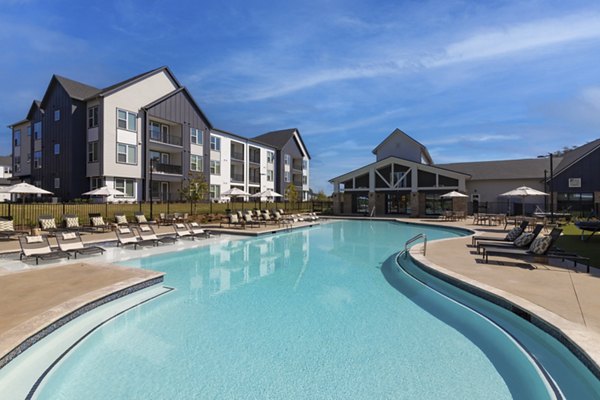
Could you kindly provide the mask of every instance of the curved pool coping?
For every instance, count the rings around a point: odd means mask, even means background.
[[[424,271],[459,288],[504,308],[527,321],[555,338],[574,354],[596,377],[600,380],[600,335],[586,327],[568,320],[530,301],[509,292],[491,286],[445,268],[429,260],[423,253],[423,243],[418,243],[411,247],[409,254],[414,263]],[[430,223],[419,223],[396,219],[386,219],[400,223],[414,225],[423,225],[457,231],[471,235],[477,233],[471,229]],[[456,240],[461,238],[446,238],[437,240],[435,242]]]

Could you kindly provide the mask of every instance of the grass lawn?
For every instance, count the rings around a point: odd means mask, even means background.
[[[584,240],[581,240],[581,231],[573,224],[570,224],[563,226],[563,233],[557,242],[557,246],[568,252],[572,252],[584,257],[589,257],[591,266],[600,268],[600,232],[595,234],[591,239],[586,240],[591,233],[586,231],[584,235]]]

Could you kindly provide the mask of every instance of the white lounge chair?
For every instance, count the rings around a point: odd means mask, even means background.
[[[61,250],[52,250],[46,236],[24,236],[19,238],[20,246],[21,247],[20,260],[28,258],[36,258],[36,265],[39,264],[39,259],[45,260],[49,259],[70,258],[70,254]]]
[[[60,250],[71,253],[77,258],[77,254],[85,255],[102,254],[105,252],[105,249],[99,246],[85,246],[78,232],[62,232],[56,234],[56,239]]]

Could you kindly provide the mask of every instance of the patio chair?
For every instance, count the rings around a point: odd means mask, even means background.
[[[117,239],[117,246],[122,246],[133,245],[136,250],[138,245],[144,245],[144,243],[141,243],[140,237],[129,227],[118,227],[116,231]],[[152,244],[151,242],[146,244]]]
[[[119,226],[128,226],[129,224],[129,222],[125,213],[115,213],[114,215],[115,223]]]
[[[138,234],[140,238],[141,242],[149,242],[147,243],[153,242],[154,245],[163,244],[167,243],[171,244],[178,240],[173,236],[163,236],[159,238],[153,226],[148,224],[142,224],[137,227]]]
[[[156,222],[154,221],[150,221],[148,220],[143,212],[135,212],[134,215],[135,220],[138,225],[145,224],[153,224]]]
[[[193,240],[195,238],[191,231],[187,225],[183,223],[176,223],[172,225],[174,230],[177,238],[189,238]]]
[[[69,231],[82,231],[89,230],[89,228],[88,227],[84,227],[79,224],[79,218],[77,215],[71,214],[64,214],[62,217],[63,224],[65,229]]]
[[[251,213],[249,213],[244,215],[243,219],[246,225],[250,225],[251,226],[256,225],[254,226],[260,227],[262,223],[265,227],[267,222],[263,221],[254,220]]]
[[[111,231],[112,228],[110,224],[106,224],[101,214],[97,213],[89,213],[88,215],[89,217],[91,228],[96,231],[106,232]]]
[[[581,239],[584,240],[584,231],[588,231],[592,233],[586,238],[585,237],[585,241],[589,241],[597,232],[600,232],[600,221],[579,221],[574,224],[578,228],[582,231],[581,235]]]
[[[504,237],[483,236],[479,235],[472,236],[472,245],[475,246],[477,241],[483,240],[488,241],[498,241],[511,242],[515,240],[521,233],[525,231],[525,229],[529,223],[529,221],[523,221],[519,227],[514,228]]]
[[[576,254],[563,252],[563,251],[554,247],[557,240],[560,236],[562,232],[562,228],[556,228],[547,236],[536,238],[528,249],[490,249],[485,252],[483,256],[484,262],[488,264],[489,256],[496,256],[523,259],[534,257],[540,257],[547,260],[552,259],[570,260],[574,262],[574,266],[576,266],[578,262],[584,262],[587,268],[588,274],[590,269],[589,258],[580,256]]]
[[[51,215],[40,215],[38,218],[38,222],[39,226],[42,231],[45,231],[53,235],[54,235],[58,232],[62,232],[66,230],[57,226],[55,218]]]
[[[215,234],[214,233],[209,231],[204,230],[197,222],[191,222],[187,224],[187,225],[189,229],[194,237],[203,237],[207,238],[211,237]]]
[[[512,242],[490,241],[477,241],[477,253],[479,254],[482,247],[484,252],[489,248],[523,248],[529,246],[537,237],[542,231],[544,226],[543,224],[536,224],[536,225],[533,231],[529,233],[524,232],[520,235]]]
[[[14,222],[11,217],[0,217],[0,238],[5,239],[9,239],[13,236],[19,236],[26,235],[30,232],[27,231],[17,230],[14,229]]]
[[[236,214],[229,214],[226,218],[226,220],[221,221],[220,226],[222,228],[223,224],[227,224],[229,226],[227,227],[235,226],[239,226],[245,229],[245,221],[239,219],[238,215]]]
[[[85,255],[104,254],[105,249],[99,246],[85,246],[78,232],[62,232],[55,235],[60,250],[73,254],[76,259],[78,254]]]
[[[52,250],[46,236],[23,236],[19,237],[19,241],[21,249],[20,260],[31,258],[35,258],[37,266],[39,263],[39,259],[46,260],[64,258],[70,258],[70,254],[61,250]]]

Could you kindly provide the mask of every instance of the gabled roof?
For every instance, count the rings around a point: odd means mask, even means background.
[[[301,149],[306,155],[309,159],[311,158],[307,149],[301,137],[297,128],[289,128],[286,129],[268,132],[253,138],[255,140],[272,146],[280,150],[292,139],[296,137],[299,142]]]
[[[189,91],[185,87],[181,87],[169,93],[147,105],[141,108],[147,110],[178,94],[179,93],[183,93],[188,99],[192,105],[205,121],[209,129],[213,129],[212,125],[204,113],[198,105],[194,99]]]
[[[462,172],[471,175],[471,180],[519,179],[538,179],[543,180],[545,169],[549,172],[548,161],[544,159],[536,158],[531,159],[503,160],[440,164],[436,164],[436,166]]]
[[[405,159],[394,156],[390,156],[383,159],[366,165],[329,180],[330,183],[346,180],[359,174],[367,173],[373,167],[377,168],[394,163],[407,165],[416,167],[419,169],[430,172],[436,171],[437,172],[440,170],[455,175],[461,175],[467,177],[471,176],[467,173],[458,171],[436,165],[428,165]]]
[[[389,140],[394,136],[398,135],[402,135],[406,137],[418,145],[430,164],[433,164],[433,161],[426,147],[422,144],[398,128],[397,128],[389,135],[377,146],[372,151],[373,154],[377,154],[377,151]]]
[[[100,89],[91,86],[83,83],[72,80],[62,76],[54,75],[53,77],[58,81],[65,90],[70,97],[77,100],[83,100],[94,95],[100,91]],[[42,99],[42,103],[44,102]]]
[[[576,149],[566,152],[562,157],[562,161],[560,161],[554,171],[554,177],[561,173],[580,160],[600,148],[600,138],[593,141],[576,148]],[[558,158],[554,158],[555,163]]]
[[[100,96],[106,96],[123,89],[129,86],[145,79],[162,71],[166,72],[169,77],[175,84],[177,88],[181,88],[182,86],[177,80],[174,75],[166,65],[161,67],[157,68],[135,76],[100,90],[95,95],[91,95],[88,99],[93,97]]]
[[[265,142],[255,140],[254,138],[250,138],[234,133],[221,129],[215,128],[210,129],[214,132],[219,133],[226,135],[231,136],[240,140],[246,142],[250,144],[254,143],[254,144],[262,146],[267,146],[271,148],[275,148],[274,146]]]
[[[42,106],[41,105],[41,101],[37,100],[34,100],[31,105],[26,118],[28,120],[32,120],[34,111]]]

